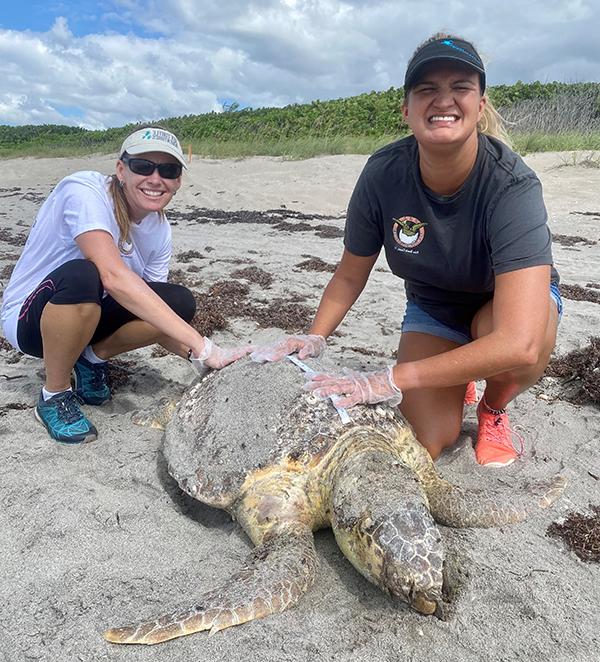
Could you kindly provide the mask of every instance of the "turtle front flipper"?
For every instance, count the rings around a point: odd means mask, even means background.
[[[246,559],[242,569],[234,574],[219,588],[208,592],[201,596],[196,606],[135,625],[109,629],[104,634],[105,639],[112,643],[127,644],[154,644],[208,629],[211,635],[225,628],[280,612],[294,605],[307,590],[314,580],[317,563],[312,531],[306,528],[273,536],[254,549]]]
[[[431,512],[438,523],[454,527],[495,527],[522,521],[532,514],[551,505],[563,492],[566,482],[563,476],[557,475],[550,478],[533,482],[512,490],[471,490],[467,491],[440,478],[425,481],[424,486],[429,501]]]

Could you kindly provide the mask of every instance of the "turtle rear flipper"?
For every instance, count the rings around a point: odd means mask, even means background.
[[[151,621],[129,626],[109,629],[104,634],[105,639],[112,643],[125,644],[154,644],[208,629],[211,635],[222,629],[283,611],[294,605],[308,589],[314,580],[317,563],[312,532],[307,528],[296,532],[274,536],[254,549],[246,559],[242,569],[233,575],[219,588],[208,592],[201,596],[197,605],[186,610],[165,615]]]
[[[502,490],[465,490],[453,485],[442,479],[424,485],[433,517],[440,524],[455,527],[476,527],[485,528],[520,522],[538,510],[550,506],[563,492],[566,482],[564,476],[557,476],[527,484],[512,491]]]

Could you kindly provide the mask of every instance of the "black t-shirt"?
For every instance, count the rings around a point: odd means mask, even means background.
[[[480,134],[476,162],[462,188],[451,196],[439,196],[423,185],[418,164],[418,145],[413,135],[382,148],[370,157],[358,180],[349,204],[344,243],[347,250],[358,256],[371,256],[384,246],[388,263],[393,273],[404,279],[407,296],[440,322],[452,325],[469,324],[477,310],[493,296],[496,275],[527,267],[552,264],[551,239],[540,181],[522,159],[500,141]],[[552,268],[552,279],[558,282],[558,273]]]

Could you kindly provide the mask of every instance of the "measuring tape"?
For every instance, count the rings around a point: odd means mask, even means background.
[[[347,424],[351,422],[351,419],[346,409],[335,404],[340,400],[340,396],[336,394],[329,396],[329,397],[339,416],[343,424]],[[307,374],[316,374],[316,372],[294,355],[289,355],[285,357],[297,366]]]

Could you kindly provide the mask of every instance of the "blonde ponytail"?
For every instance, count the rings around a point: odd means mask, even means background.
[[[130,236],[131,220],[128,206],[123,187],[115,174],[110,177],[109,190],[109,194],[113,201],[115,217],[119,228],[119,247],[121,248],[130,244]]]

